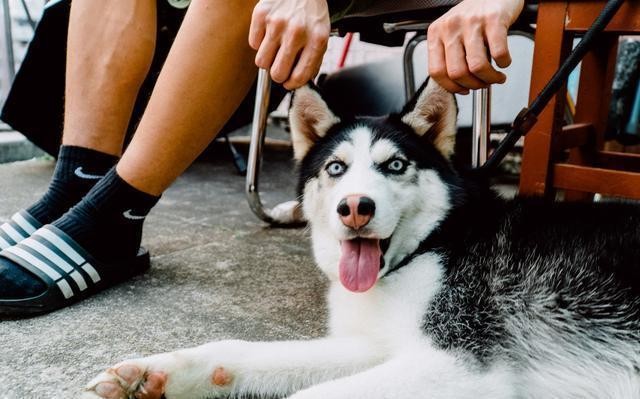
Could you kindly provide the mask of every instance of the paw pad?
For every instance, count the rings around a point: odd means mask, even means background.
[[[212,381],[214,385],[221,386],[225,386],[231,383],[232,379],[232,375],[226,370],[222,367],[217,367],[214,371],[212,377]]]

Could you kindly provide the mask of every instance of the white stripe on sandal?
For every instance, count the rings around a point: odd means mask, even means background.
[[[20,243],[39,253],[52,262],[67,273],[72,273],[75,269],[71,265],[48,248],[39,242],[32,238],[28,238]]]
[[[95,268],[89,263],[85,263],[82,267],[82,268],[90,277],[94,283],[98,283],[101,279],[100,276]]]
[[[44,238],[51,244],[62,252],[68,257],[72,260],[78,265],[85,263],[85,259],[80,255],[70,246],[66,242],[53,232],[45,228],[41,228],[34,234]]]
[[[11,244],[5,240],[1,235],[0,238],[0,250],[2,250],[8,248],[12,246],[12,244]]]
[[[11,220],[12,220],[23,229],[26,233],[30,235],[34,233],[37,229],[36,227],[32,225],[29,221],[26,220],[22,214],[18,213],[17,213],[12,216]]]
[[[19,257],[20,258],[34,266],[46,274],[55,281],[61,279],[62,275],[55,270],[53,268],[23,249],[18,246],[13,246],[4,250],[5,251]]]
[[[14,227],[7,223],[5,223],[0,227],[11,239],[17,243],[21,241],[27,237],[18,232]]]

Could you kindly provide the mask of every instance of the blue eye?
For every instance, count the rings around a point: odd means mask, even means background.
[[[404,160],[397,158],[389,161],[386,165],[386,169],[391,172],[396,173],[403,173],[404,171],[407,167],[408,163]]]
[[[346,165],[343,162],[339,161],[331,161],[325,168],[330,177],[338,177],[345,173],[346,169]]]

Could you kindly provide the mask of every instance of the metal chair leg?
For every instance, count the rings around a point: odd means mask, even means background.
[[[266,128],[271,84],[271,80],[268,71],[264,69],[260,69],[258,73],[256,96],[252,127],[247,169],[245,191],[249,205],[254,214],[267,223],[277,223],[269,214],[269,209],[265,208],[261,200],[258,189],[259,183],[259,175],[262,158],[262,153],[264,142],[266,135]]]
[[[0,81],[3,89],[8,91],[8,89],[11,85],[15,76],[15,58],[13,46],[12,23],[10,5],[9,0],[2,0],[2,17],[0,20],[0,24],[4,34],[0,40],[0,49],[5,53],[6,69],[0,67],[0,71],[4,70],[0,77]],[[0,98],[1,103],[4,98]],[[3,95],[8,94],[5,91]]]
[[[488,143],[491,125],[490,116],[491,111],[490,106],[490,97],[491,93],[490,88],[473,90],[472,138],[472,167],[476,168],[482,165],[486,162],[488,153]]]
[[[411,38],[404,49],[403,58],[405,93],[406,100],[408,101],[412,98],[416,91],[415,84],[415,78],[413,62],[413,57],[416,47],[427,38],[425,34],[417,34],[412,38]]]

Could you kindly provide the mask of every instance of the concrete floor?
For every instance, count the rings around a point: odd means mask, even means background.
[[[148,219],[143,242],[153,255],[152,268],[146,275],[102,293],[70,308],[48,315],[26,320],[0,320],[0,399],[67,399],[77,397],[81,387],[99,371],[122,359],[167,351],[225,338],[264,340],[314,337],[322,334],[326,317],[324,303],[324,277],[315,269],[310,255],[308,239],[304,229],[277,229],[267,227],[251,214],[243,195],[244,178],[237,175],[230,161],[196,164],[167,191]],[[45,188],[53,169],[52,161],[28,161],[0,166],[0,220],[6,220],[12,213],[36,200]],[[261,188],[270,204],[293,198],[294,177],[288,156],[279,155],[265,161]]]

